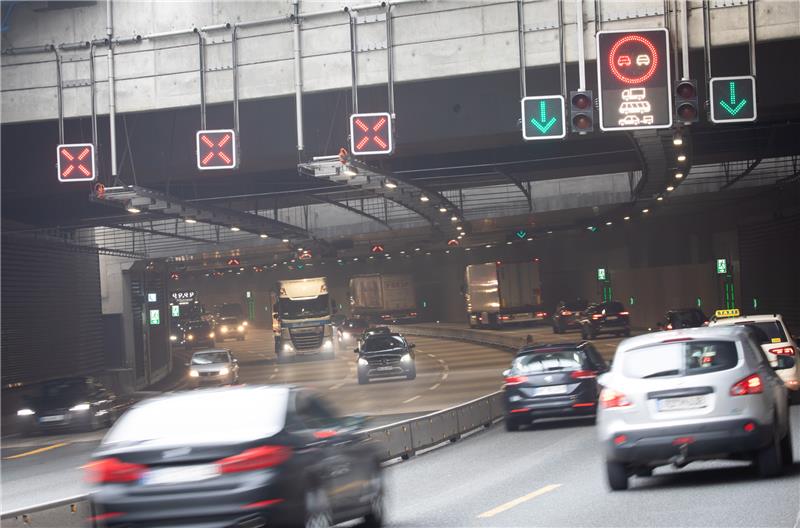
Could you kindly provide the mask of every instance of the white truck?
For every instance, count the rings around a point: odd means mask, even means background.
[[[494,262],[482,264],[467,265],[465,275],[465,298],[470,328],[486,327],[499,328],[505,325],[528,322],[543,321],[547,319],[548,313],[542,309],[541,281],[538,261],[519,262],[521,263],[506,263]]]
[[[353,317],[365,318],[374,323],[401,323],[416,322],[418,315],[414,283],[410,274],[372,274],[351,277],[349,284],[351,311]]]
[[[275,352],[279,363],[294,355],[318,354],[332,358],[334,354],[334,344],[331,318],[333,304],[329,294],[325,277],[281,281],[277,282],[277,291],[273,293],[273,331],[275,343]]]

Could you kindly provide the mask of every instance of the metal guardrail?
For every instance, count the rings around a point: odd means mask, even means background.
[[[422,450],[434,447],[446,442],[455,442],[464,434],[490,426],[504,415],[504,407],[501,390],[465,403],[418,417],[359,432],[365,441],[376,443],[383,462],[400,457],[405,460]],[[0,518],[2,528],[35,527],[70,528],[85,526],[90,513],[86,496],[77,496],[1,513]],[[468,341],[488,345],[516,349],[525,341],[519,336],[505,336],[452,328],[404,327],[396,328],[406,334]]]

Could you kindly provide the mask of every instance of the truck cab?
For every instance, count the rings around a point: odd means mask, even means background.
[[[273,331],[275,343],[275,352],[279,362],[283,362],[294,356],[309,355],[320,355],[327,358],[333,358],[335,354],[332,321],[333,305],[328,292],[326,278],[316,278],[280,281],[273,295]]]

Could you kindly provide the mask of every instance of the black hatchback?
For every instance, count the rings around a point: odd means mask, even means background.
[[[577,299],[570,301],[561,301],[555,309],[552,320],[553,333],[559,334],[564,332],[569,329],[579,329],[582,313],[588,306],[587,300]]]
[[[416,379],[416,370],[414,349],[416,345],[408,343],[401,334],[381,332],[365,337],[360,346],[353,351],[358,354],[357,365],[358,384],[364,384],[369,383],[370,379],[376,377],[388,377],[403,376],[410,380]]]
[[[610,334],[630,336],[630,315],[621,302],[615,301],[609,301],[596,304],[591,306],[584,312],[580,322],[581,326],[581,339],[593,339],[600,334]]]
[[[658,323],[657,326],[662,330],[676,330],[686,328],[694,328],[708,325],[709,319],[699,308],[685,308],[683,309],[673,309],[666,312],[664,323]]]
[[[507,431],[514,431],[538,418],[595,416],[599,392],[597,376],[607,371],[609,367],[592,344],[586,341],[577,343],[564,343],[533,346],[521,349],[512,362],[511,369],[504,372],[505,382],[503,389],[506,408],[505,426]]]

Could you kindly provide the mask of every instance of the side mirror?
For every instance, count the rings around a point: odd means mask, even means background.
[[[352,351],[356,354],[357,354],[361,351],[357,348],[356,348]]]
[[[777,357],[777,363],[773,370],[782,370],[792,368],[795,366],[795,360],[793,357],[781,355]]]
[[[413,348],[412,349],[416,347],[416,344],[415,343],[411,343],[409,346],[409,348]]]
[[[502,375],[503,377],[507,377],[511,374],[511,370],[509,369],[502,371]]]

